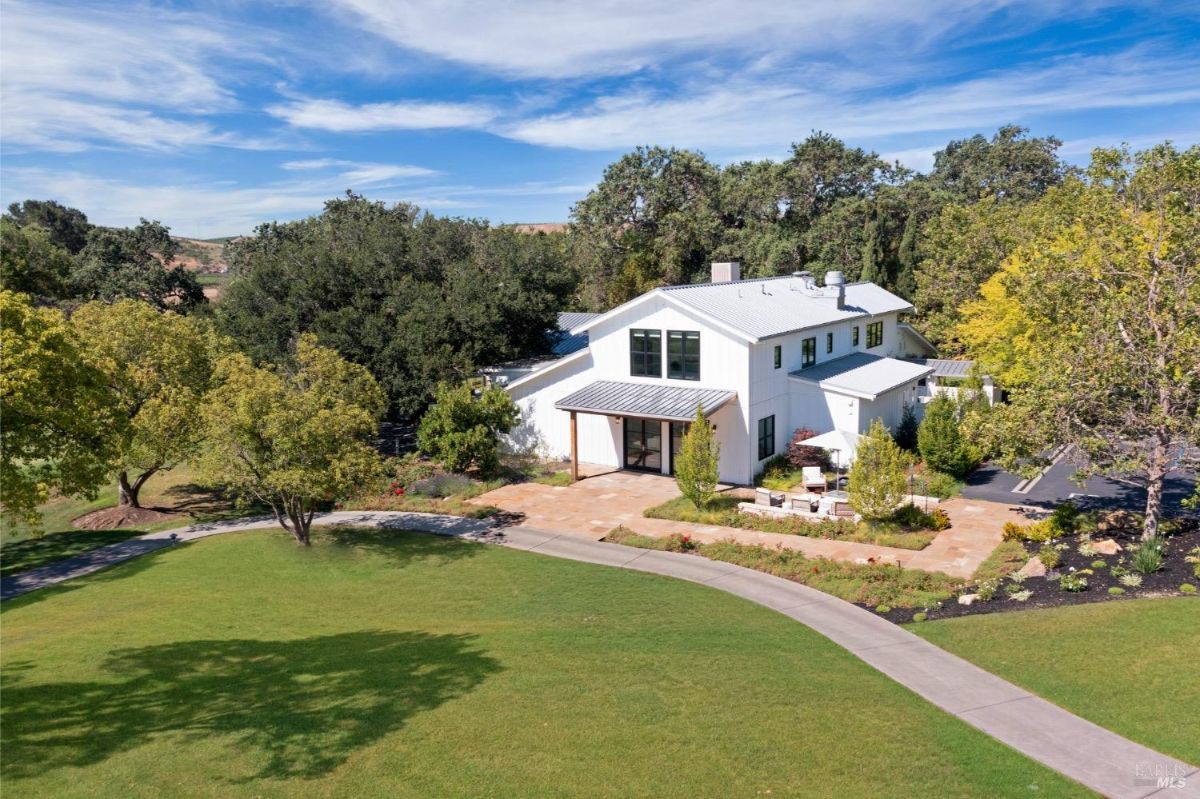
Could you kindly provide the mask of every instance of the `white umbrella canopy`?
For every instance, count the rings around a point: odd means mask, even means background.
[[[806,446],[812,446],[828,450],[837,450],[840,454],[838,459],[842,464],[847,464],[853,461],[856,455],[858,444],[863,437],[859,434],[838,430],[833,430],[802,441],[801,443]]]

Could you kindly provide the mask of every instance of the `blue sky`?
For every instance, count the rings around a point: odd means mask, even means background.
[[[1063,156],[1083,164],[1092,148],[1127,142],[1136,148],[1169,138],[1184,146],[1200,142],[1200,2],[1144,4],[1046,0],[841,0],[834,2],[735,0],[594,0],[586,3],[369,0],[99,4],[1,1],[0,201],[50,197],[83,209],[96,223],[126,225],[142,216],[160,219],[180,235],[205,237],[246,233],[260,222],[319,213],[324,200],[350,188],[384,201],[408,200],[438,214],[486,217],[498,222],[566,221],[572,204],[597,182],[605,165],[638,143],[698,148],[718,162],[786,157],[790,144],[820,129],[921,170],[946,141],[1014,122],[1064,139]]]

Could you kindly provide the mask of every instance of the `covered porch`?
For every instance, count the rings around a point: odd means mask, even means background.
[[[673,462],[688,424],[694,419],[698,407],[707,419],[737,398],[735,391],[616,381],[595,381],[559,400],[554,407],[569,414],[571,471],[573,479],[579,480],[580,466],[578,414],[589,414],[606,417],[619,428],[616,468],[670,475],[674,472]]]

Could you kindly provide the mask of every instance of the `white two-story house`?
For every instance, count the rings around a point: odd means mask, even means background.
[[[899,423],[904,405],[918,401],[918,386],[934,368],[901,359],[911,347],[898,317],[914,308],[905,300],[871,283],[844,284],[840,272],[829,272],[822,287],[807,272],[767,279],[741,280],[738,263],[714,264],[712,283],[657,288],[603,314],[576,316],[568,337],[578,349],[548,362],[528,366],[509,376],[506,387],[523,412],[512,438],[524,447],[534,443],[551,456],[583,462],[669,474],[686,425],[700,407],[715,428],[721,449],[719,471],[722,482],[749,484],[768,459],[785,450],[794,430],[804,426],[820,433],[839,431],[852,442],[878,417],[892,430]],[[855,456],[851,451],[840,454],[843,464]]]

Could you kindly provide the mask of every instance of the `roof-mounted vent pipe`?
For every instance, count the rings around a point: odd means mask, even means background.
[[[825,278],[825,282],[826,290],[836,297],[837,307],[840,309],[844,307],[845,291],[845,282],[843,273],[838,270],[833,270],[826,273]]]

